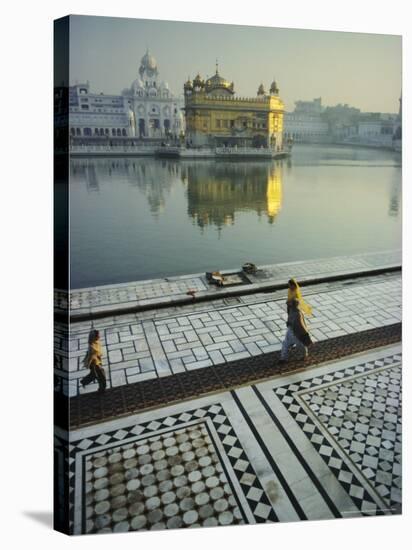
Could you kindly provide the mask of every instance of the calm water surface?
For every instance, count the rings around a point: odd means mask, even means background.
[[[239,268],[245,261],[266,264],[392,249],[401,247],[401,159],[399,153],[342,147],[295,145],[292,159],[275,162],[265,161],[192,161],[156,160],[152,158],[72,159],[70,187],[71,287],[75,288],[223,269]]]

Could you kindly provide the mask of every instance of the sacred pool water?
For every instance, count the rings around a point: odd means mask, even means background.
[[[159,160],[152,158],[72,158],[70,174],[70,227],[71,287],[76,288],[224,269],[238,269],[246,260],[259,265],[401,248],[401,157],[399,153],[372,149],[316,145],[295,145],[291,159],[279,161],[197,161]]]

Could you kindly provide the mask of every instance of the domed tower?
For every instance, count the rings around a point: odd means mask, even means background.
[[[190,95],[192,93],[193,89],[193,84],[190,78],[188,78],[188,79],[184,84],[184,93],[185,95],[189,94]]]
[[[202,90],[204,88],[205,84],[201,77],[199,72],[193,81],[193,91],[197,92]]]
[[[279,95],[279,89],[275,80],[276,79],[274,79],[270,87],[270,94],[273,95]]]
[[[216,71],[214,76],[206,80],[205,85],[205,90],[207,94],[217,95],[221,96],[234,95],[234,83],[227,80],[220,75],[218,71],[218,66],[216,63]]]
[[[174,96],[168,84],[165,80],[161,79],[156,58],[147,50],[141,59],[137,77],[132,84],[130,90],[125,93],[129,100],[129,104],[133,113],[133,117],[129,117],[129,127],[135,129],[134,135],[142,139],[149,138],[158,138],[175,134],[180,127],[180,100]]]
[[[144,84],[140,77],[139,77],[132,83],[131,90],[133,95],[137,95],[142,96],[144,95]]]
[[[259,86],[257,93],[258,97],[259,95],[260,97],[265,95],[266,93],[262,82]]]
[[[145,54],[141,60],[141,64],[139,69],[139,73],[142,79],[151,78],[155,78],[159,75],[156,59],[149,53],[148,49]]]

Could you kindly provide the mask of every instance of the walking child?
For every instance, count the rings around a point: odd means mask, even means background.
[[[102,366],[102,351],[100,339],[100,335],[98,330],[92,330],[89,334],[89,344],[88,351],[84,360],[84,366],[90,369],[90,372],[80,381],[83,387],[84,387],[97,379],[100,393],[104,391],[106,387],[106,377],[105,372]]]

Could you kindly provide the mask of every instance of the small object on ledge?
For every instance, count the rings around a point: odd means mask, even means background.
[[[224,278],[219,271],[214,271],[216,272],[206,272],[206,277],[210,284],[215,284],[218,286],[223,286]]]
[[[258,270],[256,265],[250,262],[247,262],[243,264],[242,269],[245,273],[251,274],[255,274]]]
[[[192,296],[193,300],[195,299],[195,293],[196,291],[192,289],[189,289],[186,293],[187,295]]]

